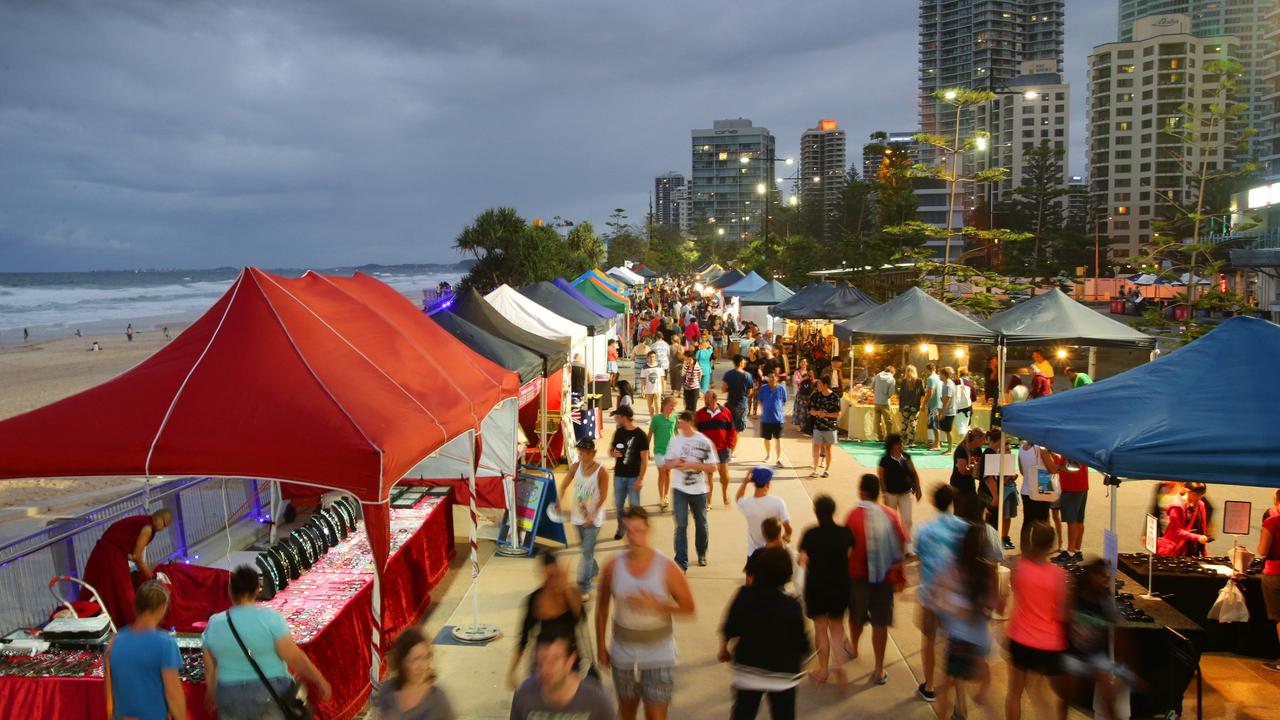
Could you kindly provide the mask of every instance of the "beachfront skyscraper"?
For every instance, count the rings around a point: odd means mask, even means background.
[[[1101,216],[1111,218],[1102,225],[1102,234],[1110,240],[1110,257],[1119,264],[1127,263],[1153,235],[1152,221],[1171,216],[1171,200],[1196,202],[1180,157],[1190,164],[1232,162],[1230,148],[1216,147],[1202,157],[1203,145],[1182,145],[1164,129],[1178,127],[1184,116],[1180,107],[1196,92],[1200,98],[1213,97],[1218,79],[1205,70],[1211,60],[1235,56],[1241,42],[1233,36],[1198,37],[1191,32],[1191,19],[1184,15],[1159,15],[1140,18],[1134,23],[1131,41],[1110,43],[1095,47],[1089,58],[1089,133],[1087,142],[1090,191]]]
[[[1201,38],[1231,36],[1240,41],[1234,58],[1244,66],[1244,76],[1241,81],[1244,91],[1236,100],[1249,104],[1248,125],[1259,129],[1260,133],[1251,140],[1251,155],[1263,161],[1280,162],[1273,145],[1276,137],[1274,133],[1268,134],[1267,127],[1274,124],[1279,107],[1275,105],[1276,70],[1275,55],[1280,39],[1276,31],[1280,16],[1276,11],[1280,6],[1277,0],[1119,0],[1119,40],[1123,42],[1134,40],[1134,24],[1142,18],[1154,15],[1186,15],[1190,21],[1190,33]]]
[[[655,177],[653,190],[654,208],[653,224],[674,228],[682,232],[688,232],[688,191],[685,175],[671,171]]]
[[[692,177],[690,198],[692,210],[690,220],[692,234],[696,237],[711,237],[717,240],[739,242],[758,237],[762,230],[766,197],[764,192],[774,187],[775,139],[766,128],[754,126],[749,118],[715,120],[711,128],[691,130]]]
[[[799,184],[800,193],[799,201],[806,209],[820,208],[823,221],[823,238],[829,241],[834,239],[837,233],[833,220],[842,202],[846,181],[846,135],[835,119],[821,119],[815,128],[807,129],[801,137]]]
[[[1068,167],[1070,88],[1052,68],[1052,62],[1031,60],[1023,63],[1022,74],[1008,81],[995,100],[975,108],[976,128],[990,133],[986,151],[971,154],[977,169],[1004,168],[1008,170],[1004,180],[985,186],[992,208],[1013,197],[1013,190],[1025,184],[1025,153],[1046,141],[1060,154],[1058,185],[1064,188],[1068,182]]]
[[[951,136],[955,130],[955,114],[944,110],[942,104],[932,97],[936,90],[952,87],[996,89],[1021,73],[1021,63],[1026,60],[1049,60],[1055,65],[1050,72],[1062,72],[1064,18],[1064,0],[919,0],[919,115],[921,132]],[[965,114],[960,118],[962,134],[967,135],[973,130],[973,114]],[[933,148],[921,147],[921,161],[927,163],[937,162]]]

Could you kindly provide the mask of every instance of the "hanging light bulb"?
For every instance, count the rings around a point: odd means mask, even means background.
[[[863,346],[864,353],[869,354],[873,354],[875,350],[875,346],[871,343],[868,343]]]

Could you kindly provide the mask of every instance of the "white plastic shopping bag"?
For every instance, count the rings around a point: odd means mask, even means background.
[[[1213,605],[1208,612],[1208,617],[1221,623],[1248,622],[1250,616],[1244,596],[1233,580],[1229,580],[1219,593]]]

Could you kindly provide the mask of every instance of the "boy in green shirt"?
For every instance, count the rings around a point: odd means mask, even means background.
[[[649,439],[658,471],[658,485],[660,497],[660,509],[666,511],[669,505],[670,473],[666,466],[665,456],[669,443],[674,433],[677,424],[677,420],[674,414],[676,403],[675,396],[667,396],[662,400],[661,413],[652,417],[649,429]]]
[[[1064,373],[1071,382],[1071,388],[1077,388],[1085,385],[1092,384],[1093,380],[1088,374],[1079,372],[1069,366],[1064,369]]]

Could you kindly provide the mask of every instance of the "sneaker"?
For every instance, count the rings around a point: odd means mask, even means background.
[[[816,478],[820,476],[820,473],[815,468],[809,475],[810,478]]]
[[[887,672],[882,672],[880,675],[876,676],[873,675],[872,680],[874,684],[882,686],[887,684]]]
[[[1082,551],[1078,551],[1072,555],[1070,561],[1074,563],[1082,563],[1084,558]]]
[[[1072,554],[1064,550],[1061,551],[1050,560],[1054,563],[1060,564],[1072,561],[1073,556]]]
[[[824,470],[821,474],[822,479],[823,478],[828,478],[829,476],[829,472],[828,470]]]
[[[776,463],[776,467],[781,468],[785,467],[784,463],[780,458]]]
[[[705,556],[700,556],[697,560],[698,566],[703,567],[707,566],[707,560]]]
[[[624,534],[623,529],[620,526],[616,531],[613,538],[615,541],[623,539]]]
[[[1003,548],[1006,550],[1015,550],[1015,545],[1009,537],[1004,537],[1002,541]]]
[[[929,690],[927,690],[925,684],[922,683],[918,685],[917,694],[923,701],[931,703],[935,701],[936,697],[936,692]]]

